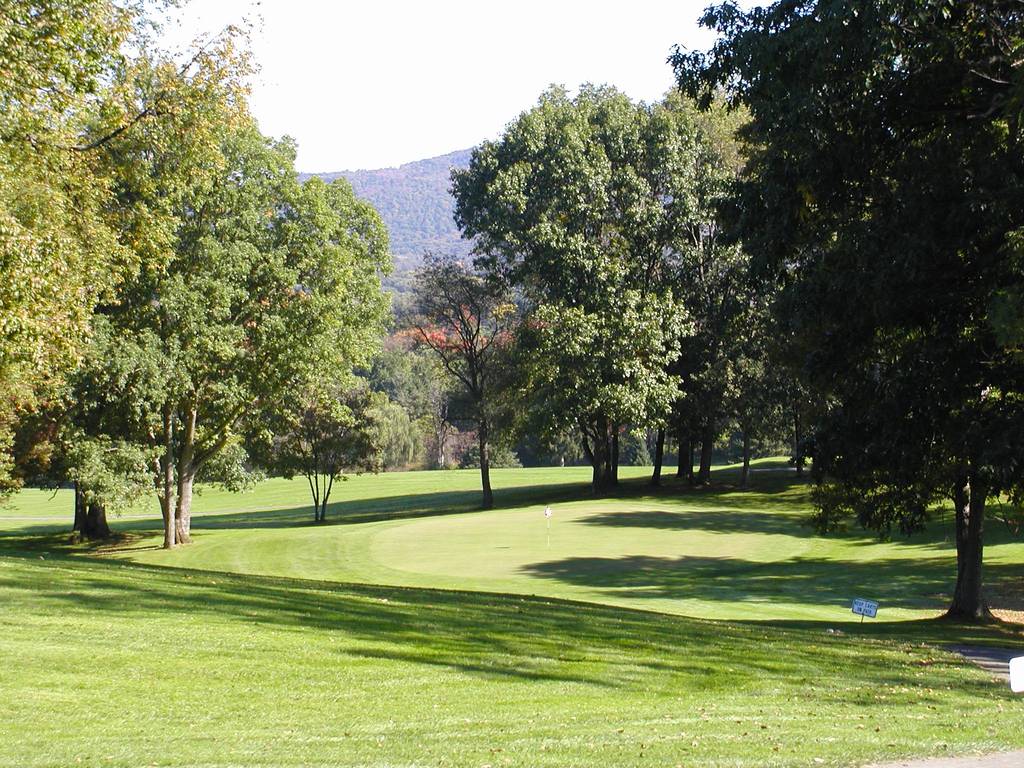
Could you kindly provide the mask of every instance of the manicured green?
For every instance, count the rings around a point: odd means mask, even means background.
[[[806,490],[780,462],[757,462],[750,491],[734,489],[735,469],[718,470],[713,491],[694,491],[672,484],[654,496],[642,481],[649,470],[624,466],[623,473],[634,478],[617,497],[596,499],[586,490],[590,468],[494,470],[497,510],[479,513],[478,473],[474,470],[363,475],[336,485],[327,525],[314,525],[304,482],[270,481],[245,496],[209,491],[197,498],[196,545],[168,552],[155,548],[155,503],[151,520],[126,519],[113,525],[140,534],[117,554],[151,564],[323,580],[521,593],[599,602],[707,618],[746,620],[791,620],[846,621],[853,596],[879,599],[883,621],[936,617],[947,605],[955,574],[955,552],[949,523],[938,520],[926,534],[882,544],[873,534],[853,530],[844,535],[818,536],[805,523],[809,503]],[[1024,544],[994,523],[990,528],[986,573],[997,605],[1017,606],[1024,569]],[[25,492],[6,514],[22,523],[67,523],[49,519],[55,507],[69,503],[68,497]],[[541,509],[547,503],[554,511],[549,534]]]
[[[1024,747],[1018,700],[983,674],[932,648],[827,635],[823,630],[781,631],[762,626],[721,624],[610,608],[495,595],[342,585],[173,570],[71,558],[0,557],[0,657],[0,766],[426,766],[659,765],[768,766],[849,765],[886,756]]]
[[[153,547],[161,540],[155,509],[112,522],[131,536],[119,546],[94,549],[64,544],[69,512],[67,495],[25,491],[0,516],[0,766],[593,766],[846,766],[906,755],[960,753],[1024,747],[1020,703],[1006,688],[938,647],[952,640],[1024,646],[1024,636],[1008,627],[966,628],[929,620],[854,623],[845,605],[847,591],[883,599],[883,619],[920,617],[939,607],[954,555],[937,538],[882,545],[860,535],[822,539],[800,524],[807,493],[786,471],[754,472],[755,490],[743,493],[729,487],[734,469],[716,471],[714,490],[695,492],[673,485],[651,497],[637,468],[619,496],[598,501],[587,494],[588,468],[495,471],[496,511],[466,512],[479,500],[474,470],[356,477],[341,485],[326,524],[315,525],[301,484],[272,480],[245,497],[208,490],[197,498],[196,544],[168,553]],[[1024,543],[994,545],[993,578],[1021,578]],[[546,502],[554,507],[550,549],[541,509]],[[678,616],[671,612],[734,617],[728,623]],[[306,576],[299,579],[223,572],[230,570]],[[498,594],[494,590],[530,592],[554,597]]]

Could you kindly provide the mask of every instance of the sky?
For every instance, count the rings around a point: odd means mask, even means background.
[[[696,23],[708,0],[476,0],[261,0],[192,0],[167,28],[167,42],[176,45],[248,18],[254,23],[251,48],[260,69],[252,84],[251,108],[265,134],[293,136],[298,142],[297,170],[315,172],[387,167],[467,148],[499,136],[508,123],[536,102],[541,92],[552,83],[573,88],[585,82],[615,85],[636,100],[658,100],[674,83],[666,59],[675,43],[687,48],[707,48],[713,37]]]

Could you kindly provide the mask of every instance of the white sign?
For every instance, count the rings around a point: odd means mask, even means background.
[[[855,598],[852,607],[852,612],[863,617],[876,618],[878,607],[878,602],[868,600],[861,598]]]
[[[1024,656],[1011,659],[1009,663],[1010,685],[1012,692],[1017,693],[1024,693]]]

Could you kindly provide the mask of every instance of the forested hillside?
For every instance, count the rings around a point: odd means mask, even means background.
[[[390,234],[391,249],[394,255],[396,268],[400,271],[417,266],[426,251],[453,252],[459,255],[468,255],[470,245],[461,238],[453,219],[454,202],[449,192],[451,168],[467,168],[471,150],[465,149],[441,156],[405,164],[395,168],[335,172],[315,174],[328,181],[341,177],[348,179],[358,196],[369,201],[382,216]]]

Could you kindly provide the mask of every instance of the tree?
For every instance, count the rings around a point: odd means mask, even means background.
[[[491,487],[489,453],[497,406],[496,398],[501,382],[503,348],[510,343],[517,311],[504,292],[468,269],[452,257],[430,256],[417,275],[415,290],[417,314],[414,324],[419,342],[433,351],[445,371],[461,388],[467,401],[467,417],[476,430],[479,469],[481,473],[482,505],[485,510],[493,507],[493,495]]]
[[[420,433],[405,408],[395,402],[385,401],[377,410],[380,433],[381,459],[382,468],[386,470],[395,469],[407,469],[417,461],[421,454],[423,445]]]
[[[102,539],[111,535],[107,520],[107,510],[122,511],[155,487],[153,469],[159,463],[161,448],[148,439],[152,429],[152,417],[165,395],[172,371],[149,333],[131,339],[117,333],[107,317],[100,315],[93,319],[92,336],[80,364],[70,377],[60,402],[55,408],[53,417],[60,430],[59,460],[47,469],[50,482],[73,482],[75,487],[75,516],[73,530],[79,538]]]
[[[53,394],[76,363],[87,338],[92,308],[128,258],[106,219],[108,180],[90,128],[99,105],[109,104],[108,82],[123,61],[121,46],[141,33],[144,20],[132,8],[107,0],[82,0],[22,2],[0,1],[0,179],[0,415],[0,492],[16,487],[19,481],[13,438],[18,422]],[[107,111],[106,131],[117,112]]]
[[[274,452],[274,466],[286,479],[300,474],[307,479],[312,497],[315,522],[324,522],[333,484],[347,472],[379,471],[381,463],[381,438],[377,410],[387,403],[382,397],[364,387],[333,394],[321,393],[305,399],[285,416],[287,425],[276,440]]]
[[[694,134],[689,187],[690,205],[680,214],[664,278],[691,318],[692,326],[680,341],[680,354],[669,370],[680,379],[681,396],[674,405],[672,419],[676,427],[681,457],[680,466],[694,483],[704,484],[710,481],[712,450],[727,423],[729,403],[735,394],[738,361],[749,330],[744,320],[750,316],[751,292],[748,255],[736,235],[724,223],[720,208],[743,167],[743,153],[738,131],[748,117],[742,109],[730,111],[722,101],[714,102],[702,113],[693,101],[675,93],[666,98],[663,108],[668,116]],[[698,472],[693,476],[692,457],[696,444],[700,446]]]
[[[574,99],[557,87],[543,94],[538,105],[510,125],[499,142],[487,142],[474,152],[468,169],[453,173],[456,219],[465,237],[474,237],[477,262],[490,279],[509,282],[521,292],[526,312],[521,339],[531,379],[528,387],[546,404],[551,435],[571,427],[579,430],[585,452],[592,465],[594,490],[603,490],[616,484],[616,438],[620,425],[656,425],[677,395],[677,384],[664,367],[676,357],[685,314],[660,280],[666,243],[674,236],[675,223],[688,207],[692,146],[687,132],[660,112],[635,103],[612,89],[584,85]]]
[[[290,141],[272,141],[261,135],[246,111],[244,93],[237,84],[246,61],[235,61],[230,40],[219,47],[208,47],[193,61],[194,69],[171,68],[160,62],[138,67],[132,80],[135,92],[176,93],[175,108],[129,128],[103,145],[113,165],[121,235],[138,259],[138,268],[123,278],[115,293],[98,308],[119,345],[141,348],[162,360],[166,370],[161,392],[146,415],[141,444],[159,454],[152,471],[165,522],[165,547],[190,541],[192,488],[197,478],[231,455],[236,470],[244,465],[244,450],[253,434],[266,432],[268,419],[326,371],[348,370],[367,359],[382,331],[386,300],[380,290],[380,274],[388,269],[387,237],[379,218],[342,180],[328,185],[317,179],[299,185],[294,168],[294,148]]]
[[[318,376],[364,362],[382,331],[385,298],[379,288],[379,272],[388,269],[386,235],[377,213],[354,197],[346,181],[337,181],[328,186],[316,178],[299,187],[293,169],[294,151],[290,144],[269,142],[250,128],[234,138],[224,184],[215,196],[198,201],[203,220],[190,222],[195,228],[165,279],[158,279],[147,292],[158,297],[157,322],[166,332],[162,340],[177,356],[178,387],[175,398],[164,403],[171,421],[180,425],[175,451],[177,541],[189,541],[191,486],[202,467],[227,446],[240,441],[255,414],[278,408]]]
[[[754,441],[758,438],[773,438],[783,433],[788,392],[791,388],[791,377],[785,367],[780,364],[783,355],[775,354],[781,341],[775,336],[770,314],[768,298],[763,295],[750,295],[748,299],[747,310],[738,320],[742,330],[736,334],[736,342],[733,347],[733,367],[734,375],[728,405],[729,413],[740,432],[742,447],[741,487],[749,487],[750,467]],[[794,448],[794,457],[799,472],[802,464]]]
[[[1022,69],[1018,57],[1024,41],[1024,8],[1014,0],[861,0],[841,3],[797,0],[742,12],[733,2],[709,9],[702,23],[719,31],[719,40],[709,52],[677,53],[673,60],[682,86],[708,103],[720,88],[752,114],[746,135],[753,147],[746,180],[737,190],[735,210],[745,244],[757,258],[757,270],[780,286],[777,311],[816,404],[809,442],[818,481],[819,524],[834,525],[850,514],[878,531],[916,530],[927,522],[930,507],[944,496],[954,501],[958,575],[948,615],[976,621],[988,615],[982,587],[983,535],[986,501],[1002,494],[1020,497],[1024,443],[1024,365],[1005,330],[1015,327],[1013,297],[1021,284],[1019,235],[1024,225],[1024,154],[1021,150]]]

